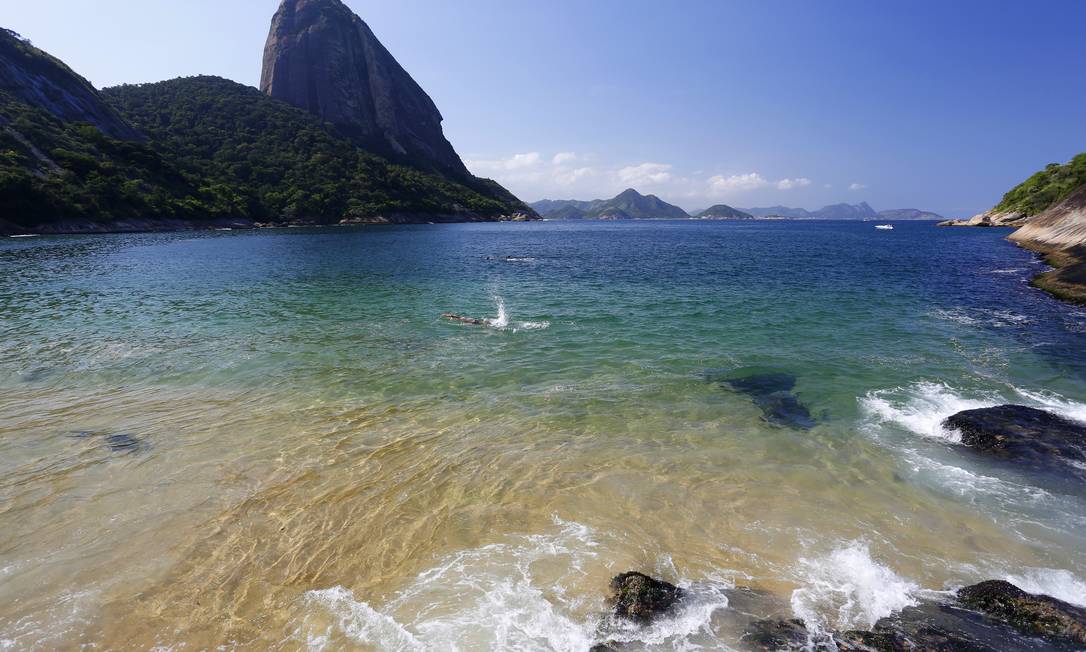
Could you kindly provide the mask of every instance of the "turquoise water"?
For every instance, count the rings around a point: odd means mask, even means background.
[[[702,609],[639,639],[663,647],[738,645],[720,589],[741,583],[777,595],[780,612],[832,626],[862,626],[925,593],[1001,575],[1069,599],[1086,595],[1086,491],[1067,478],[1037,477],[969,456],[938,423],[960,409],[1011,400],[1086,420],[1086,311],[1054,301],[1026,283],[1041,263],[1006,241],[1002,230],[936,229],[929,223],[900,223],[893,232],[846,222],[646,222],[439,225],[33,238],[0,243],[0,569],[0,638],[19,648],[78,642],[137,648],[153,643],[248,644],[259,647],[470,648],[581,649],[591,643],[607,576],[629,568],[652,571],[703,591]],[[752,371],[795,377],[791,395],[815,424],[809,428],[769,423],[756,398],[720,380]],[[497,322],[475,328],[439,318],[445,310]],[[137,444],[111,448],[107,436],[128,434]]]

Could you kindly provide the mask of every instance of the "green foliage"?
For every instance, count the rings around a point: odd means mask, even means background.
[[[45,112],[18,101],[6,93],[0,91],[0,213],[8,220],[28,226],[63,218],[108,220],[125,217],[154,216],[168,218],[198,219],[202,216],[197,189],[178,169],[167,162],[148,144],[110,140],[90,125],[64,122]]]
[[[91,219],[98,221],[131,218],[210,220],[238,218],[265,221],[303,220],[321,222],[395,214],[475,214],[493,216],[522,210],[523,205],[498,185],[487,180],[469,179],[461,184],[389,162],[360,149],[320,119],[243,85],[215,77],[196,77],[136,86],[123,86],[102,91],[102,97],[149,138],[145,143],[112,140],[90,125],[65,122],[0,91],[0,216],[27,227],[62,219]]]
[[[1064,165],[1053,163],[1048,166],[1008,192],[994,210],[998,212],[1020,212],[1027,216],[1036,214],[1059,202],[1078,187],[1086,183],[1086,153],[1081,153]]]
[[[496,215],[519,209],[519,203],[510,195],[502,196],[483,180],[475,180],[473,189],[411,168],[394,165],[359,148],[317,117],[263,94],[257,90],[217,77],[193,77],[152,84],[106,89],[103,94],[133,125],[149,136],[158,151],[201,182],[201,191],[214,199],[214,206],[223,210],[235,210],[252,219],[309,219],[321,221],[395,213],[474,213]]]

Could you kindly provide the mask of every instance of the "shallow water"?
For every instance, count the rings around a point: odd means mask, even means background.
[[[1002,239],[1006,232],[902,224],[888,233],[859,222],[495,224],[38,238],[0,244],[0,649],[49,649],[87,643],[115,650],[153,647],[585,650],[597,640],[607,580],[618,571],[641,570],[690,587],[698,599],[652,629],[606,633],[656,649],[740,648],[741,621],[725,590],[744,585],[769,594],[765,615],[802,616],[821,628],[861,627],[930,595],[993,576],[1086,605],[1086,490],[1064,478],[1031,475],[969,455],[938,424],[955,411],[1013,400],[1086,420],[1086,311],[1051,300],[1025,282],[1040,263]],[[716,379],[743,368],[763,370],[775,384],[761,393]],[[495,321],[488,329],[442,321],[445,310]],[[780,406],[804,418],[794,427],[771,415]]]

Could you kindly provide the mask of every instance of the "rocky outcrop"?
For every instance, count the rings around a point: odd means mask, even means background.
[[[616,576],[610,582],[611,595],[610,600],[616,617],[644,624],[649,623],[672,610],[684,595],[684,590],[667,582],[653,578],[638,572],[627,572]]]
[[[957,596],[962,605],[976,610],[1005,623],[1024,633],[1039,636],[1046,640],[1064,642],[1078,646],[1086,646],[1086,610],[1049,596],[1030,594],[1005,581],[992,580],[961,589]]]
[[[1022,225],[1026,221],[1026,216],[1019,212],[1014,211],[1006,212],[988,211],[968,219],[960,220],[946,220],[939,223],[939,226],[959,226],[982,227],[1017,227]]]
[[[944,427],[960,432],[963,444],[983,454],[1003,459],[1036,469],[1058,469],[1077,474],[1080,469],[1074,465],[1086,462],[1086,426],[1039,409],[1015,405],[1003,405],[994,407],[962,411],[944,420]]]
[[[111,138],[122,140],[138,141],[143,139],[142,135],[130,125],[100,97],[96,89],[86,80],[57,59],[40,50],[11,30],[0,29],[0,91],[19,101],[41,109],[63,121],[89,123]]]
[[[993,580],[960,589],[955,600],[940,603],[924,602],[879,620],[870,629],[829,632],[814,631],[801,620],[756,620],[749,623],[742,638],[743,647],[752,650],[804,650],[850,652],[1031,652],[1081,649],[1086,643],[1086,610],[1045,595],[1030,594],[1006,582]]]
[[[394,161],[457,180],[464,180],[472,177],[442,131],[442,116],[432,100],[377,39],[366,23],[339,0],[283,0],[273,19],[264,54],[261,90],[269,95],[320,116],[364,148]]]

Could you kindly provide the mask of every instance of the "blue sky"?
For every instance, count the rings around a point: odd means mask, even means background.
[[[877,208],[919,207],[955,216],[976,213],[996,203],[1003,192],[1046,163],[1063,161],[1086,148],[1086,1],[1019,2],[943,0],[936,2],[805,1],[475,0],[346,0],[434,99],[444,115],[446,134],[474,172],[499,179],[524,199],[610,196],[630,185],[691,209],[721,202],[743,207],[774,204],[815,207],[834,202],[867,200]],[[39,0],[5,3],[0,21],[59,57],[98,86],[153,81],[191,74],[215,74],[256,86],[269,22],[279,0]]]

